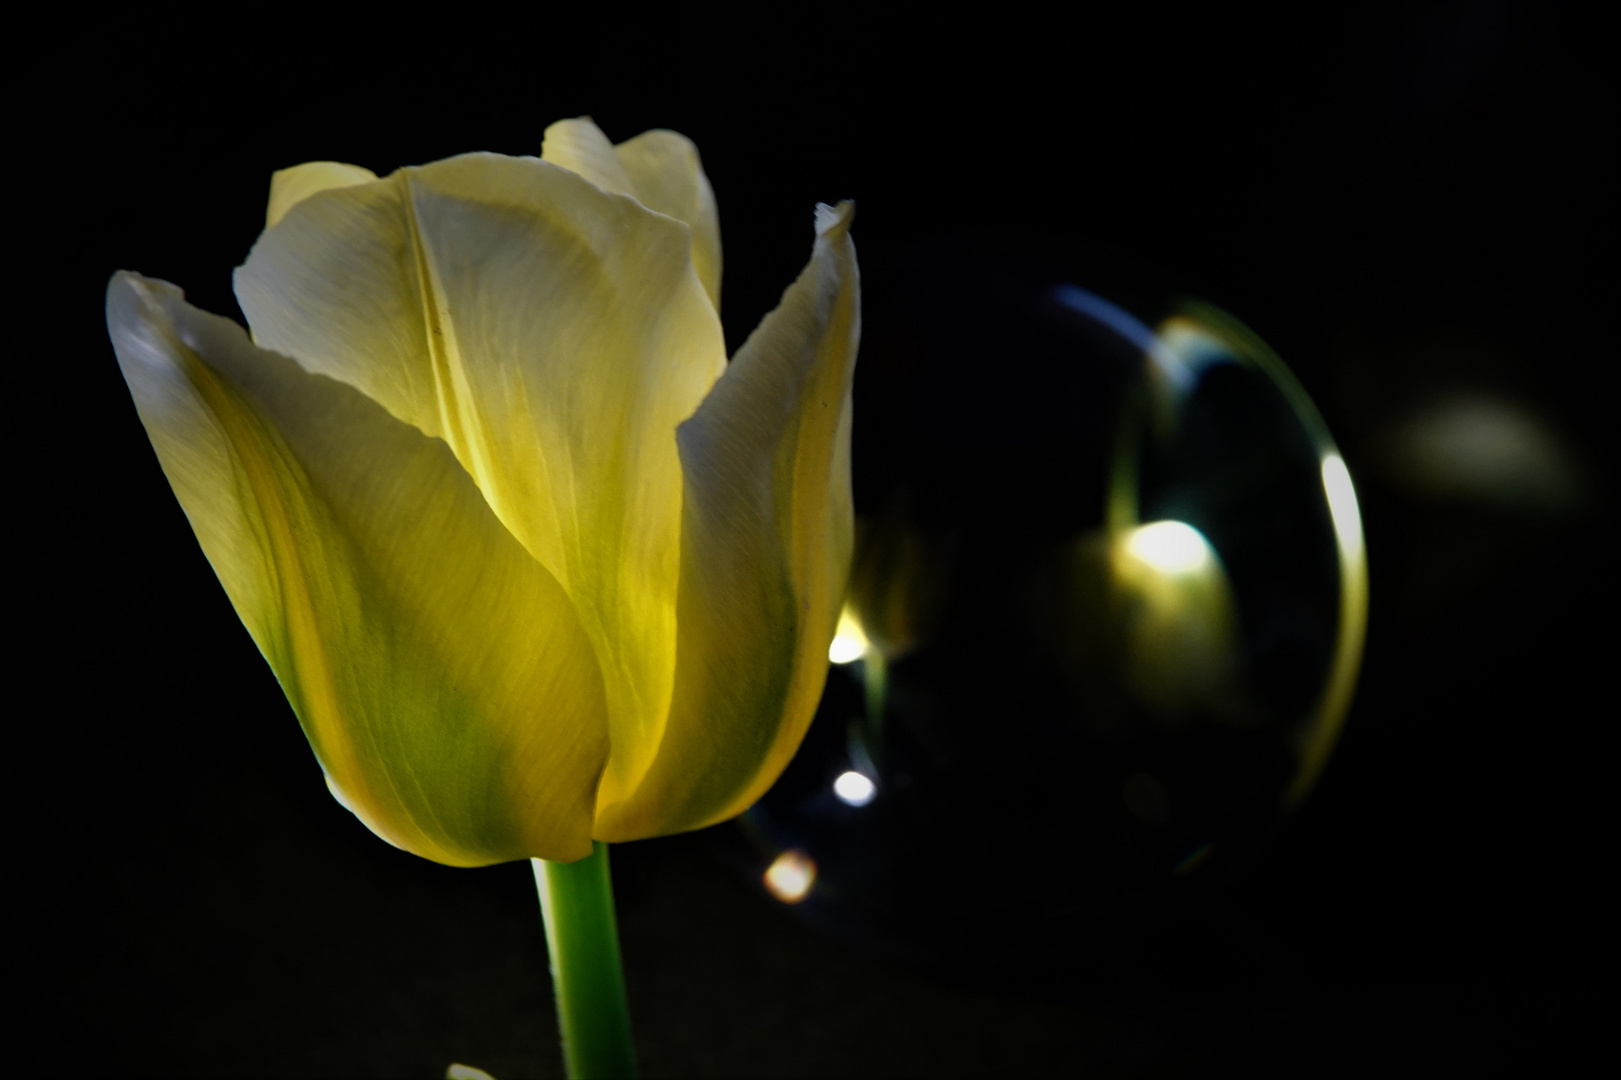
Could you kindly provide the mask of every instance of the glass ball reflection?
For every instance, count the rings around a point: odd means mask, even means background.
[[[1366,566],[1353,485],[1318,413],[1292,374],[1256,334],[1211,305],[1191,300],[1022,240],[971,237],[924,246],[867,286],[868,332],[858,376],[855,445],[858,551],[823,705],[803,747],[781,780],[743,820],[766,865],[814,866],[794,909],[828,930],[901,956],[942,964],[1031,963],[1096,930],[1100,919],[1175,899],[1251,856],[1313,785],[1332,749],[1356,679],[1366,618]]]

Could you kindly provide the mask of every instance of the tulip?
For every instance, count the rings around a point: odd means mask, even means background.
[[[440,863],[471,866],[530,857],[569,862],[607,843],[692,830],[739,814],[768,788],[797,748],[819,698],[851,555],[850,388],[861,319],[849,204],[818,208],[811,261],[729,364],[717,311],[722,257],[714,199],[691,142],[662,130],[613,146],[588,119],[550,126],[540,159],[473,153],[379,177],[356,166],[314,162],[275,174],[265,228],[234,283],[251,331],[188,305],[176,286],[121,271],[108,285],[107,322],[119,363],[166,476],[234,607],[280,681],[336,797],[384,840]]]

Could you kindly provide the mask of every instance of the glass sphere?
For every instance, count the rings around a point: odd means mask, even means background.
[[[1312,786],[1332,748],[1355,681],[1365,626],[1366,576],[1360,522],[1349,475],[1314,405],[1268,345],[1231,316],[1137,274],[1009,237],[936,241],[888,264],[867,260],[865,340],[857,384],[854,454],[858,524],[856,558],[823,703],[804,746],[780,781],[744,819],[765,888],[822,928],[903,957],[944,965],[1039,964],[1127,914],[1161,909],[1250,858]]]

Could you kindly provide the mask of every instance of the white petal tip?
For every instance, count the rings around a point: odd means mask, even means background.
[[[125,270],[118,270],[110,277],[108,288],[109,297],[127,292],[149,302],[152,292],[151,286],[156,285],[162,286],[168,283],[146,278],[138,273]]]
[[[826,236],[835,230],[847,230],[853,219],[855,208],[854,200],[843,200],[835,207],[819,202],[816,207],[815,220],[816,233],[819,238]]]
[[[149,279],[133,272],[120,270],[112,276],[108,285],[105,314],[109,334],[121,363],[129,370],[172,371],[174,360],[172,342],[174,331],[170,314],[164,311],[164,299],[183,300],[183,293],[177,287],[157,279]]]

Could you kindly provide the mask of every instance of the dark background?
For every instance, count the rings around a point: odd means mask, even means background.
[[[1174,1076],[1558,1071],[1597,1023],[1602,793],[1613,605],[1612,398],[1599,376],[1614,361],[1616,98],[1584,10],[1492,1],[1287,17],[1073,8],[1062,26],[1002,8],[887,16],[827,8],[698,28],[686,10],[511,21],[458,6],[408,24],[402,11],[349,22],[318,8],[194,20],[142,12],[13,35],[9,93],[14,441],[10,525],[18,611],[9,744],[13,987],[28,999],[14,1041],[26,1062],[63,1074],[437,1077],[453,1059],[511,1077],[560,1074],[541,932],[527,865],[451,871],[388,848],[332,802],[286,703],[206,565],[152,455],[108,347],[101,310],[106,277],[121,267],[177,282],[200,307],[237,316],[228,276],[254,242],[272,169],[327,157],[386,171],[472,149],[534,154],[551,119],[590,113],[616,141],[661,125],[695,138],[719,198],[726,255],[724,321],[734,349],[805,261],[814,201],[858,200],[855,240],[868,269],[930,235],[980,226],[1070,237],[1150,258],[1246,321],[1279,350],[1322,409],[1359,483],[1371,554],[1372,616],[1364,680],[1341,747],[1319,790],[1263,864],[1127,966],[1043,988],[928,978],[822,941],[726,864],[702,835],[615,849],[628,984],[647,1076],[1017,1075]],[[1381,441],[1405,416],[1450,393],[1488,393],[1540,419],[1566,447],[1580,497],[1557,511],[1415,492]],[[996,851],[963,851],[965,867],[995,867]]]

